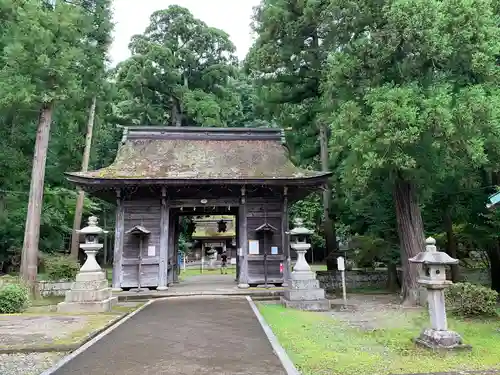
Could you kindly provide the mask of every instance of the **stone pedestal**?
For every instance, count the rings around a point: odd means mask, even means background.
[[[85,234],[87,242],[79,247],[86,252],[87,258],[76,277],[76,281],[72,283],[71,290],[66,293],[65,297],[65,301],[58,304],[57,312],[66,313],[76,313],[87,312],[91,313],[106,312],[110,311],[118,299],[112,296],[112,289],[108,287],[108,282],[105,273],[100,267],[95,258],[97,253],[104,245],[98,243],[97,235],[104,232],[101,228],[97,227],[97,217],[89,217],[89,225],[79,232]]]
[[[297,260],[290,278],[284,291],[284,295],[281,298],[281,303],[286,307],[309,311],[326,311],[330,310],[330,301],[326,299],[325,293],[324,289],[320,288],[318,280],[305,259],[305,254],[311,245],[300,239],[304,234],[308,234],[311,232],[302,226],[302,220],[296,218],[295,227],[290,233],[293,236],[298,236],[297,241],[291,244],[291,248],[297,252]]]
[[[314,278],[314,272],[311,277],[307,279],[301,280],[294,279],[294,275],[292,271],[292,277],[284,291],[284,294],[281,298],[281,303],[286,307],[309,311],[326,311],[330,310],[330,301],[326,299],[324,290],[319,287],[319,281]]]
[[[453,331],[445,330],[437,330],[430,328],[428,328],[423,330],[419,337],[413,340],[418,345],[429,349],[438,350],[470,350],[472,346],[463,344],[463,340],[459,334]]]
[[[108,282],[103,271],[95,271],[93,272],[81,272],[76,276],[76,280],[72,285],[71,291],[66,292],[65,301],[58,304],[58,312],[68,313],[69,312],[109,312],[117,302],[117,297],[113,297],[111,288],[108,287]]]

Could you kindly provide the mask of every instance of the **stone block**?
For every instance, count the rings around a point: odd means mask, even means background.
[[[289,287],[291,289],[319,289],[319,281],[315,279],[310,279],[308,280],[291,280]]]
[[[96,271],[94,272],[79,272],[76,276],[75,280],[77,281],[75,282],[98,281],[105,280],[106,282],[106,276],[104,271]]]
[[[110,288],[104,288],[106,289],[94,290],[80,290],[72,289],[66,293],[65,302],[87,302],[100,301],[108,299],[112,296],[112,292]]]
[[[58,304],[57,311],[61,313],[92,313],[109,312],[112,308],[118,301],[118,297],[112,297],[101,301],[83,302],[62,302]]]
[[[463,344],[462,338],[458,333],[451,331],[445,330],[447,331],[442,330],[440,331],[429,328],[423,330],[420,336],[414,340],[417,345],[430,349],[437,350],[470,350],[472,346]]]
[[[330,301],[325,299],[319,300],[308,300],[292,301],[282,297],[280,298],[282,305],[288,308],[292,308],[307,311],[330,311]]]
[[[309,289],[305,290],[295,289],[297,290],[289,289],[285,289],[283,296],[286,300],[293,301],[316,301],[325,299],[325,291],[322,289]]]
[[[104,289],[108,287],[108,283],[107,280],[90,280],[86,281],[76,281],[72,284],[71,289],[72,290],[95,290]]]
[[[316,276],[314,272],[310,271],[302,271],[300,272],[292,272],[291,275],[291,280],[311,280],[316,279]]]

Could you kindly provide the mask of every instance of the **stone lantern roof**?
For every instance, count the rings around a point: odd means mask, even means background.
[[[288,232],[286,233],[292,236],[305,236],[313,234],[313,230],[307,229],[303,224],[303,219],[299,218],[295,218],[294,221],[294,228]]]
[[[450,257],[446,252],[437,251],[436,242],[434,238],[430,237],[426,239],[426,250],[417,254],[415,257],[409,259],[409,261],[413,263],[417,263],[429,265],[437,265],[458,264],[460,260]]]
[[[97,235],[101,234],[108,233],[108,231],[106,231],[101,228],[96,224],[98,224],[98,220],[96,216],[90,216],[88,219],[88,226],[85,227],[80,230],[78,230],[78,233],[85,235],[91,235],[93,234]]]

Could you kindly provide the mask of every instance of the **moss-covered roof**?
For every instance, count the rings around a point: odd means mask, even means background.
[[[114,162],[109,166],[95,171],[68,173],[70,177],[101,180],[263,180],[284,179],[289,180],[315,178],[328,175],[324,173],[302,169],[293,165],[288,156],[288,152],[282,141],[282,135],[279,130],[263,129],[248,129],[166,128],[126,128],[123,139]]]

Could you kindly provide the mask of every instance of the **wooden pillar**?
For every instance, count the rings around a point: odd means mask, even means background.
[[[173,244],[174,254],[173,258],[174,260],[173,267],[174,265],[173,272],[173,283],[179,283],[178,273],[179,271],[178,257],[179,253],[179,245],[178,247],[180,232],[180,224],[179,222],[180,218],[176,216],[174,223],[174,240]]]
[[[167,263],[167,285],[173,284],[174,280],[174,273],[175,269],[174,264],[174,256],[175,238],[174,240],[175,232],[175,223],[178,219],[178,215],[173,214],[169,212],[168,228]]]
[[[241,189],[241,200],[239,208],[239,241],[239,246],[241,250],[240,264],[239,275],[238,288],[249,288],[248,279],[248,240],[247,217],[247,203],[246,190],[244,186]]]
[[[124,217],[125,213],[124,204],[124,198],[121,189],[116,190],[117,199],[115,233],[113,260],[112,287],[112,291],[122,291],[121,286],[123,277],[122,260],[123,253],[124,231]]]
[[[282,208],[282,246],[284,258],[283,271],[284,285],[288,285],[290,281],[291,263],[290,249],[289,236],[287,233],[289,230],[288,205],[288,189],[285,185],[283,193]]]
[[[169,208],[165,186],[162,190],[161,202],[160,229],[160,238],[159,261],[159,274],[158,285],[157,290],[161,291],[168,290],[167,282],[168,278],[168,269],[167,264],[168,260],[168,250],[169,222]]]

